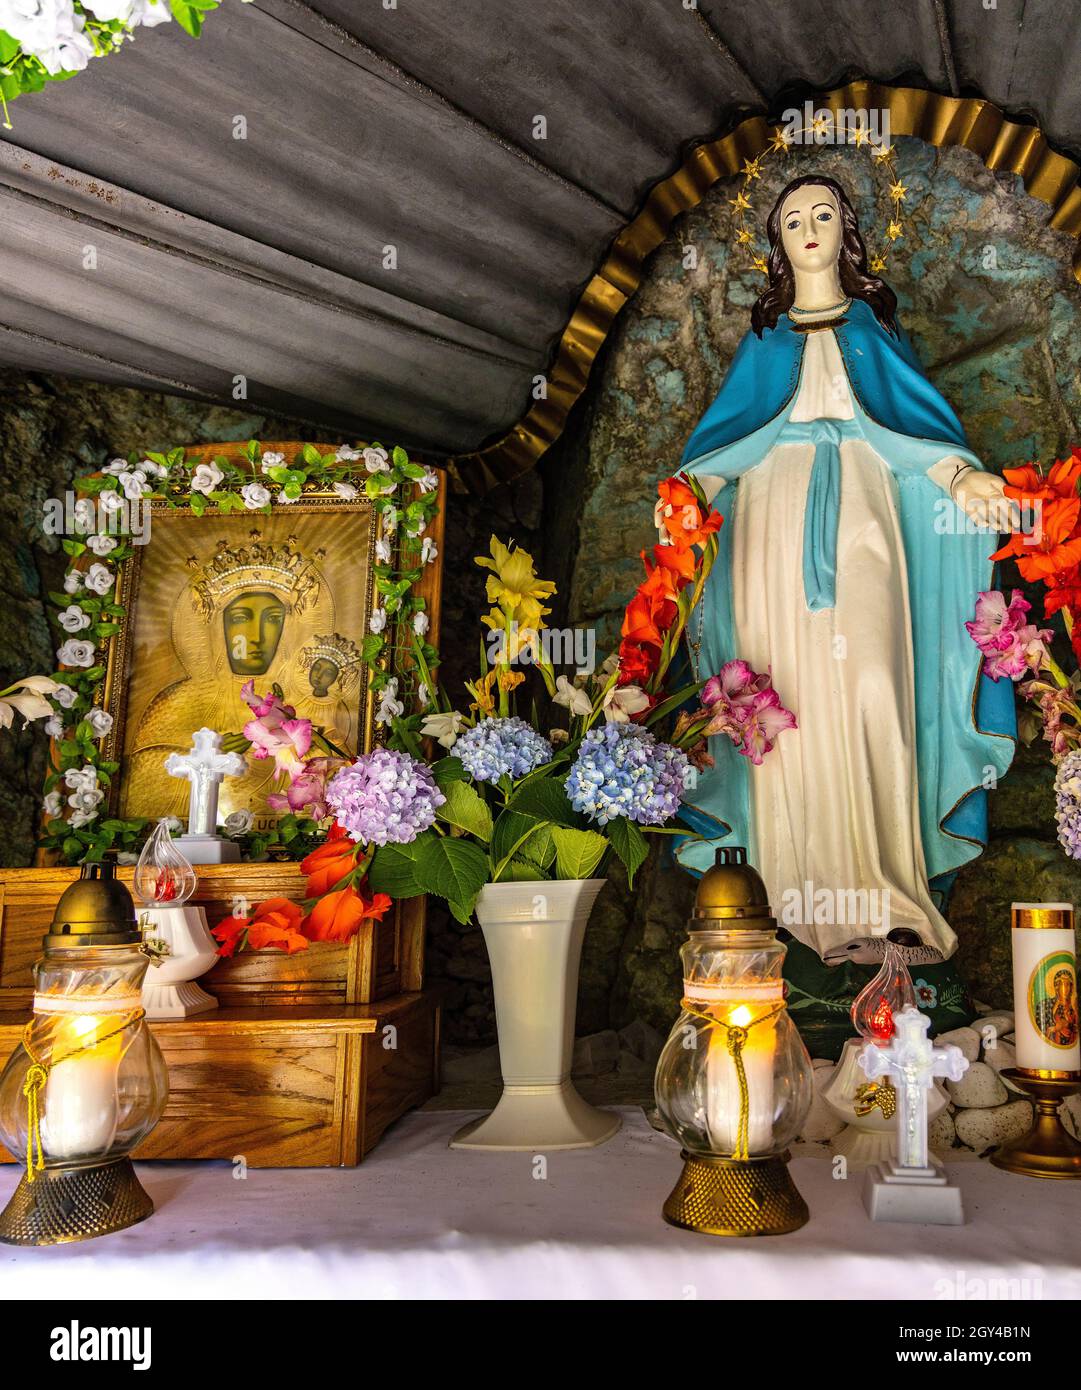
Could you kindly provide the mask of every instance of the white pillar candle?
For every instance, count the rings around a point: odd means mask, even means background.
[[[61,1026],[65,1036],[56,1050],[59,1056],[70,1055],[50,1067],[44,1093],[41,1127],[43,1145],[49,1159],[100,1158],[112,1145],[119,1118],[117,1083],[122,1047],[119,1037],[110,1038],[97,1047],[74,1050],[114,1020],[85,1015],[65,1020]]]
[[[1076,954],[1072,903],[1013,903],[1012,908],[1012,947],[1016,1053],[1017,1067],[1033,1072],[1072,1073],[1081,1070]]]
[[[721,1024],[709,1030],[706,1070],[706,1125],[714,1153],[723,1156],[735,1154],[739,1148],[741,1099],[738,1071],[729,1047],[731,1025],[747,1029],[741,1053],[748,1097],[747,1152],[750,1157],[773,1152],[775,1038],[775,1017],[767,1018],[783,1000],[782,983],[771,981],[735,987],[685,983],[685,999],[695,1009],[710,1013]]]

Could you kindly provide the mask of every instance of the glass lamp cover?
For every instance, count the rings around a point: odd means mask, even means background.
[[[15,1157],[26,1154],[31,1118],[24,1088],[32,1065],[45,1069],[46,1077],[40,1096],[40,1138],[46,1167],[103,1163],[126,1155],[151,1131],[161,1115],[168,1095],[168,1078],[159,1046],[142,1018],[140,991],[148,960],[137,947],[86,947],[49,953],[35,965],[34,1017],[0,1076],[0,1138]]]
[[[906,962],[895,944],[887,939],[885,943],[885,954],[879,971],[853,1002],[850,1015],[856,1031],[867,1041],[886,1044],[894,1034],[894,1016],[907,1006],[917,1007],[914,987]]]
[[[134,887],[139,900],[147,907],[178,906],[187,901],[195,890],[197,879],[192,865],[174,844],[170,833],[168,819],[159,820],[141,852],[134,875]]]

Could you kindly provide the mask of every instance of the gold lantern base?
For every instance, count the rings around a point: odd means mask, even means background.
[[[1036,1117],[1032,1129],[1022,1137],[1000,1147],[990,1160],[993,1165],[1013,1173],[1042,1178],[1081,1179],[1081,1145],[1063,1126],[1057,1110],[1064,1099],[1081,1090],[1081,1073],[1050,1075],[1010,1067],[999,1074],[1033,1099],[1036,1105]]]
[[[152,1200],[141,1186],[129,1158],[91,1167],[44,1169],[31,1184],[25,1174],[0,1216],[0,1243],[28,1246],[42,1246],[85,1240],[125,1229],[149,1217],[154,1209]]]
[[[809,1210],[788,1172],[789,1153],[745,1161],[712,1156],[693,1155],[683,1150],[684,1170],[663,1208],[664,1219],[671,1224],[689,1230],[719,1236],[743,1237],[782,1234],[799,1229],[809,1220]]]

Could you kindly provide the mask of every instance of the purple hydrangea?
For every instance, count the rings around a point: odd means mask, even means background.
[[[1081,859],[1081,751],[1074,751],[1064,756],[1058,766],[1055,780],[1056,802],[1056,818],[1059,840],[1068,855],[1076,859]]]
[[[458,737],[450,755],[460,759],[466,771],[477,781],[496,782],[504,775],[515,778],[524,776],[552,759],[553,749],[551,743],[519,717],[496,718],[488,717]]]
[[[623,817],[645,825],[662,825],[678,812],[690,765],[684,752],[658,740],[647,730],[631,723],[613,721],[586,733],[566,783],[566,793],[576,811],[603,825],[615,818]]]
[[[409,843],[434,823],[437,808],[447,799],[438,787],[429,767],[404,753],[377,748],[336,773],[327,786],[326,799],[341,825],[355,842],[381,846],[391,843]]]

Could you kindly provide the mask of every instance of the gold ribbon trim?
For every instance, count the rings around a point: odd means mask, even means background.
[[[681,1004],[685,1012],[711,1026],[725,1029],[727,1050],[733,1061],[739,1089],[740,1105],[736,1143],[731,1155],[732,1159],[745,1161],[749,1160],[749,1088],[742,1054],[751,1028],[777,1017],[785,1007],[783,1002],[768,1012],[744,1025],[729,1024],[709,1014],[688,1007],[688,1002],[685,998]]]
[[[621,309],[640,286],[645,259],[663,242],[675,218],[697,206],[716,183],[737,174],[745,159],[758,157],[766,149],[774,127],[759,115],[740,122],[730,134],[696,147],[678,172],[654,186],[639,214],[616,236],[604,262],[589,282],[562,335],[548,380],[547,399],[538,401],[502,439],[484,449],[449,461],[448,474],[456,491],[480,495],[529,471],[563,432],[571,408],[585,390],[590,370]],[[891,136],[914,136],[937,148],[960,146],[977,154],[988,169],[1019,174],[1028,193],[1051,206],[1050,227],[1081,239],[1081,195],[1078,164],[1052,150],[1038,127],[1009,120],[993,103],[977,98],[956,98],[921,90],[860,81],[809,98],[816,108],[889,110]],[[1073,255],[1073,275],[1081,282],[1081,245]]]

